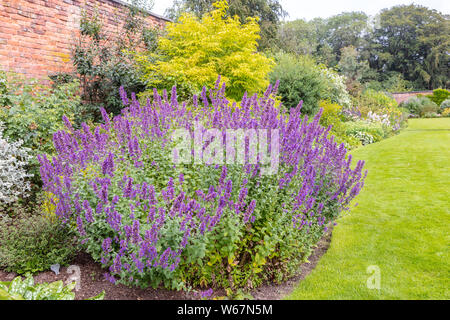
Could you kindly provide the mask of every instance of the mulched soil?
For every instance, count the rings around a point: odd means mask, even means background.
[[[150,288],[144,289],[134,288],[130,288],[123,285],[114,285],[104,278],[104,271],[99,264],[95,263],[90,256],[84,253],[80,253],[72,264],[80,267],[81,275],[80,289],[76,293],[76,300],[81,300],[98,295],[104,290],[105,292],[105,300],[191,300],[200,298],[194,293],[188,293],[181,291],[174,291],[163,289],[154,289]],[[328,250],[332,234],[330,230],[319,242],[312,254],[308,259],[309,263],[302,264],[297,275],[282,284],[265,284],[249,293],[257,300],[277,300],[292,292],[299,282],[303,279],[313,270],[324,253]],[[51,282],[59,280],[67,281],[72,274],[67,272],[67,267],[62,267],[58,275],[52,271],[42,272],[34,276],[35,283]],[[17,276],[15,273],[8,273],[0,270],[0,281],[10,281]],[[215,295],[223,295],[223,292],[215,292]]]

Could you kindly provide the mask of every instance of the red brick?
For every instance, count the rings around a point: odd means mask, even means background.
[[[75,15],[80,13],[82,8],[92,11],[95,6],[99,8],[100,15],[103,21],[106,32],[115,33],[124,17],[124,7],[113,0],[0,0],[0,63],[1,69],[22,73],[30,77],[44,77],[49,73],[64,71],[68,72],[73,68],[66,58],[70,54],[74,38],[78,33],[78,22],[81,17]],[[146,21],[147,25],[158,25],[162,27],[166,21],[153,16],[148,16]]]

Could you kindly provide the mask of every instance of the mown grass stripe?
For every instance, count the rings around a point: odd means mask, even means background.
[[[450,299],[450,260],[449,256],[450,240],[450,118],[441,119],[410,119],[409,127],[400,134],[384,141],[355,150],[351,153],[357,159],[366,159],[369,172],[364,189],[356,200],[360,204],[341,218],[334,230],[330,248],[310,275],[302,281],[287,299]],[[377,266],[380,271],[380,289],[369,289],[366,284],[370,275],[367,271],[368,266]]]

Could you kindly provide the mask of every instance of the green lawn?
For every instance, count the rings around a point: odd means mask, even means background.
[[[360,204],[340,218],[334,230],[331,245],[328,251],[322,258],[313,272],[299,285],[287,299],[450,299],[450,262],[449,258],[450,234],[450,118],[442,119],[415,119],[409,121],[409,127],[400,134],[378,143],[354,150],[352,153],[355,159],[365,159],[369,173],[363,190],[356,200]],[[366,269],[370,266],[377,266],[380,271],[380,289],[367,289],[367,280],[370,276]]]

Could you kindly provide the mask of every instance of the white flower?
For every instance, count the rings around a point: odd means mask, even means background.
[[[396,124],[392,125],[390,119],[390,118],[388,114],[383,114],[379,115],[371,111],[370,110],[367,116],[367,120],[370,122],[380,123],[383,125],[393,128],[395,125]]]
[[[328,68],[322,68],[322,73],[330,82],[333,88],[332,88],[334,95],[337,99],[336,103],[344,107],[351,107],[351,98],[348,92],[347,93],[347,88],[345,84],[345,76],[340,75],[334,71]]]

